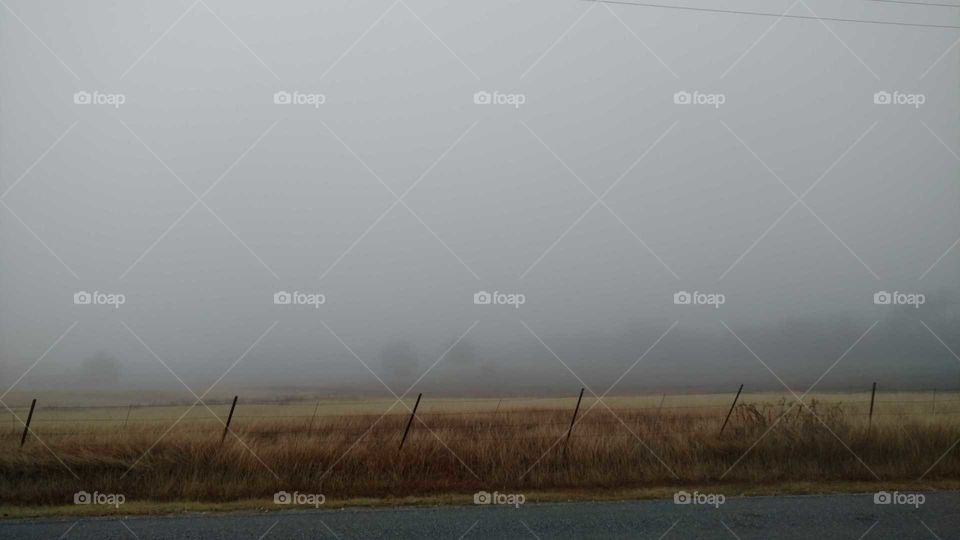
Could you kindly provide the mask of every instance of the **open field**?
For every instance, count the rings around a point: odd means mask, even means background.
[[[605,397],[602,405],[585,396],[568,442],[567,438],[577,398],[521,399],[423,399],[403,449],[398,449],[415,400],[297,400],[238,404],[228,437],[220,443],[230,404],[145,406],[43,407],[49,396],[40,396],[25,446],[18,450],[25,413],[18,402],[8,428],[0,430],[0,503],[17,506],[69,504],[75,492],[123,493],[128,501],[233,501],[243,499],[270,499],[277,491],[323,493],[328,499],[421,497],[489,491],[614,490],[687,486],[768,486],[804,483],[857,483],[882,487],[909,482],[951,482],[960,479],[960,453],[953,446],[960,437],[960,397],[956,394],[890,393],[877,396],[872,423],[869,419],[870,394],[822,394],[806,397],[807,409],[781,394],[743,394],[721,436],[720,430],[733,398],[731,394]]]

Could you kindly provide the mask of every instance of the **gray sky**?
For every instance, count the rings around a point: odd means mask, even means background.
[[[418,388],[445,393],[575,393],[583,381],[599,393],[619,380],[613,393],[660,388],[726,389],[744,381],[756,388],[805,390],[827,372],[818,388],[868,388],[873,379],[895,388],[956,388],[960,381],[960,319],[960,174],[960,29],[851,23],[568,1],[441,3],[416,0],[362,2],[9,2],[0,14],[0,188],[0,388],[166,388],[188,395],[171,370],[199,394],[226,372],[216,389],[280,385],[388,395],[379,378],[399,395],[424,372]],[[960,27],[960,9],[854,0],[664,2],[665,5]],[[477,291],[523,294],[524,305],[474,305]],[[125,295],[122,307],[73,303],[78,291]],[[924,294],[921,306],[874,304],[878,291]],[[722,306],[674,304],[678,291],[723,294]],[[274,305],[277,291],[325,295],[323,305]],[[120,374],[97,376],[107,356]],[[274,103],[281,90],[304,103]]]

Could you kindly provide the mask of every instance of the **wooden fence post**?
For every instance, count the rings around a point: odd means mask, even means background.
[[[936,406],[937,390],[935,389],[933,390],[932,405],[932,413],[935,418],[936,416]]]
[[[410,429],[413,421],[421,399],[422,397],[422,393],[419,393],[414,407],[412,411],[404,432],[398,451],[402,449]]]
[[[564,452],[566,452],[572,432],[580,406],[585,389],[581,388],[577,403],[573,414],[564,445]]]
[[[31,403],[30,409],[29,411],[27,420],[25,424],[20,443],[20,447],[22,448],[25,442],[34,411],[36,403],[36,398],[34,398]]]
[[[872,426],[872,418],[874,410],[875,397],[877,384],[878,383],[874,382],[872,388],[871,398],[870,405],[868,423],[868,431]]]
[[[320,400],[318,400],[317,405],[316,403],[315,409],[309,423],[308,428],[308,433],[312,433],[312,426],[317,414],[320,404]]]
[[[132,405],[128,406],[128,411],[123,424],[124,429],[126,429],[128,422],[132,409]]]
[[[238,396],[235,395],[231,407],[225,427],[221,439],[221,444],[224,441],[229,429],[234,413],[235,408],[237,404]]]
[[[660,417],[664,401],[665,401],[665,393],[661,393],[661,399],[658,406],[655,417],[653,427],[654,434],[656,434],[656,431],[659,427]]]
[[[726,417],[721,428],[720,432],[721,436],[725,428],[734,409],[739,397],[741,394],[744,385],[741,384],[736,395],[734,400]]]

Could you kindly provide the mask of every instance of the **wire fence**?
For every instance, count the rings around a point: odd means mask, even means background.
[[[371,442],[397,441],[396,424],[411,413],[397,402],[383,411],[349,411],[352,404],[370,408],[374,400],[302,400],[284,399],[240,401],[239,413],[214,412],[211,408],[231,405],[232,401],[212,401],[201,404],[119,404],[39,407],[14,407],[9,410],[11,434],[26,434],[28,429],[45,437],[98,434],[115,434],[119,431],[174,430],[178,433],[206,433],[229,425],[234,432],[255,437],[295,435],[362,439]],[[586,398],[592,405],[577,416],[578,409],[568,408],[573,400],[561,398],[450,399],[438,398],[429,406],[439,410],[417,411],[415,416],[429,431],[442,430],[444,443],[462,440],[527,440],[550,439],[567,433],[574,438],[603,437],[636,437],[636,433],[659,436],[700,433],[725,426],[740,397],[712,394],[662,394],[658,396],[608,397],[601,404],[594,398]],[[953,424],[952,418],[960,416],[960,392],[911,391],[907,392],[887,392],[886,398],[862,399],[856,394],[817,395],[803,400],[806,405],[813,403],[835,408],[843,418],[867,419],[870,423],[875,418],[918,419]],[[759,407],[768,412],[795,410],[799,416],[805,412],[790,395],[753,394],[745,396],[739,405]],[[348,411],[340,414],[319,413],[322,405]],[[682,422],[671,422],[668,430],[661,425],[661,420],[681,418]],[[592,428],[613,428],[580,433],[573,431],[574,426],[581,431]],[[644,402],[643,406],[621,406],[628,401]],[[717,401],[709,404],[683,403],[697,400]],[[255,409],[254,413],[243,414],[243,409]],[[607,401],[614,402],[617,408],[609,408]],[[443,408],[466,408],[457,412]],[[471,436],[460,437],[465,432]]]

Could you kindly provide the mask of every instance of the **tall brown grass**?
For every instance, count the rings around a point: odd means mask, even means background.
[[[398,450],[407,414],[326,417],[238,419],[233,433],[221,444],[222,425],[217,422],[182,422],[164,435],[172,422],[139,422],[95,428],[66,424],[39,427],[22,450],[18,449],[20,434],[12,429],[0,436],[0,502],[13,505],[68,504],[77,490],[123,493],[128,499],[225,501],[248,498],[269,498],[279,490],[323,493],[329,498],[402,496],[490,490],[587,489],[742,483],[765,484],[804,481],[899,481],[960,478],[960,450],[948,451],[960,436],[960,427],[943,416],[939,422],[916,418],[876,419],[870,427],[863,415],[851,415],[839,404],[812,403],[806,410],[784,401],[742,404],[736,408],[722,436],[718,433],[725,413],[618,407],[613,413],[598,405],[581,416],[566,442],[571,410],[526,408],[484,412],[420,413],[402,450]]]

